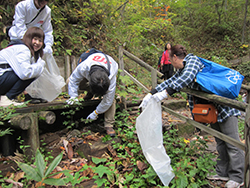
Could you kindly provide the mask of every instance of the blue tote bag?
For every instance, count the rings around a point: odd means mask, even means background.
[[[214,62],[198,57],[205,67],[198,73],[196,77],[196,81],[200,86],[203,91],[232,99],[235,99],[239,94],[244,77],[244,76],[239,73],[239,72],[234,70],[218,64]]]

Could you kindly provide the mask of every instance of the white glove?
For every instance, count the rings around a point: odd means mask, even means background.
[[[98,114],[95,110],[90,114],[88,115],[87,119],[96,120],[98,118]]]
[[[152,96],[151,92],[150,94],[149,92],[143,99],[143,100],[140,105],[139,108],[144,108],[148,105],[147,104],[151,98]]]
[[[52,48],[50,47],[52,46],[46,45],[44,49],[43,48],[43,53],[46,54],[52,54],[53,52]]]
[[[153,98],[158,102],[159,102],[164,99],[168,97],[168,94],[166,90],[164,88],[164,90],[153,95]]]
[[[76,97],[72,97],[66,101],[68,103],[66,104],[72,105],[76,102],[78,102],[78,98]]]

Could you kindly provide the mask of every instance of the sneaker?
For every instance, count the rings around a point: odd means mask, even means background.
[[[225,185],[226,188],[239,188],[244,185],[244,182],[240,183],[236,182],[232,180],[229,180]]]
[[[109,136],[114,137],[116,135],[115,130],[111,127],[105,127],[106,132]]]
[[[15,99],[11,100],[6,96],[1,96],[0,101],[0,106],[5,107],[9,106],[10,105],[18,106],[24,104],[24,103],[14,101],[14,100]]]
[[[24,102],[25,101],[29,101],[30,104],[36,104],[43,103],[47,103],[48,101],[44,99],[38,98],[33,98],[28,94],[23,95],[25,96]]]
[[[213,175],[211,175],[207,176],[207,179],[212,180],[217,180],[228,181],[229,179],[229,177],[224,177],[220,176],[217,174]]]

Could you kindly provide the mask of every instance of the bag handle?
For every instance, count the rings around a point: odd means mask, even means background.
[[[41,8],[35,17],[28,23],[25,24],[27,25],[33,22],[38,16],[45,7],[46,5],[45,6]]]

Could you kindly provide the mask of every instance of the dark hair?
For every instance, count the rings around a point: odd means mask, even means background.
[[[37,27],[32,27],[28,29],[24,35],[23,39],[22,39],[26,46],[30,49],[32,56],[34,56],[36,62],[38,60],[39,56],[42,57],[43,55],[43,48],[45,47],[44,40],[45,36],[43,30],[41,28]],[[35,37],[42,38],[43,44],[42,48],[35,52],[32,45],[32,39]]]
[[[38,0],[39,3],[45,1],[49,2],[49,0]]]
[[[170,48],[173,46],[169,43],[166,43],[165,46],[165,51],[168,50],[167,47],[168,44],[170,44]]]
[[[97,96],[101,96],[105,95],[108,89],[110,84],[110,79],[109,81],[108,75],[104,70],[98,69],[91,74],[90,73],[90,78],[89,85],[91,93]]]
[[[186,57],[187,53],[187,51],[184,46],[177,44],[179,45],[176,45],[172,47],[171,48],[170,53],[170,57],[173,57],[175,55],[180,58],[183,59]]]

